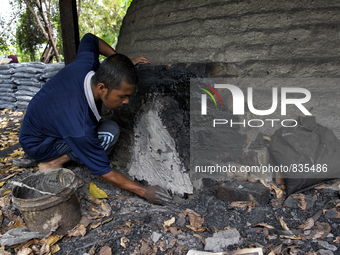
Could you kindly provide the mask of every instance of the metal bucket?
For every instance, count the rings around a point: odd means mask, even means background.
[[[55,194],[53,195],[45,195],[31,189],[24,187],[14,187],[12,190],[12,198],[14,206],[20,210],[27,227],[31,231],[37,231],[44,235],[48,234],[54,230],[57,229],[54,233],[63,235],[69,230],[71,230],[80,220],[81,216],[79,203],[75,193],[77,186],[77,180],[74,174],[71,170],[63,168],[56,169],[52,169],[36,173],[22,180],[21,182],[26,185],[41,191]]]

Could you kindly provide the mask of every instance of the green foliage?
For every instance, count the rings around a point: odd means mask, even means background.
[[[39,27],[35,18],[27,8],[26,10],[21,16],[19,21],[19,25],[17,26],[16,35],[17,43],[21,53],[21,59],[24,61],[37,61],[37,57],[36,53],[39,48],[40,44],[46,43],[46,40],[43,35]]]
[[[17,22],[16,30],[6,24],[4,20],[0,19],[0,54],[7,55],[12,54],[16,54],[20,61],[35,61],[39,60],[40,56],[47,42],[42,33],[33,15],[26,8],[26,3],[22,0],[11,0],[13,18],[15,13],[19,13],[13,23]],[[77,0],[78,16],[80,39],[84,34],[89,32],[94,34],[101,38],[115,48],[118,38],[120,28],[124,17],[128,8],[133,0]],[[54,37],[57,38],[57,48],[59,53],[63,52],[59,8],[59,0],[47,0],[50,6],[51,16],[51,20],[53,28]],[[29,1],[37,14],[38,12],[32,0]],[[13,45],[8,45],[9,41]]]
[[[133,0],[104,0],[100,1],[96,0],[84,0],[78,3],[78,11],[79,29],[80,37],[89,32],[96,35],[105,41],[112,46],[115,47],[117,42],[120,28],[124,17],[128,8]]]

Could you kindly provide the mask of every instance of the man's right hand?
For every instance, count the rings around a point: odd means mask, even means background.
[[[172,198],[168,193],[167,191],[160,187],[161,186],[156,185],[156,186],[147,187],[146,190],[144,197],[146,199],[150,202],[163,205],[172,202]]]

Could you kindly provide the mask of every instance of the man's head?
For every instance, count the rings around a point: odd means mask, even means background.
[[[129,58],[124,55],[120,54],[115,54],[106,58],[100,66],[92,78],[91,82],[94,89],[95,89],[94,94],[96,99],[102,100],[105,106],[110,109],[120,108],[120,107],[129,102],[129,97],[133,92],[138,81],[138,73],[135,67]]]
[[[95,85],[102,83],[106,86],[109,93],[113,89],[120,89],[121,84],[122,80],[129,84],[134,85],[138,84],[138,73],[136,68],[128,57],[122,54],[113,54],[105,59],[100,65],[98,69],[92,79],[92,84]]]

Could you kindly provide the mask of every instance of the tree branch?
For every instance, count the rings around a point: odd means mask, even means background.
[[[35,12],[31,5],[29,4],[27,0],[25,0],[23,1],[27,4],[26,5],[30,11],[34,16],[43,34],[43,35],[47,41],[49,41],[49,37],[44,28],[38,16]]]
[[[55,56],[57,60],[57,62],[61,62],[61,60],[57,50],[53,35],[51,27],[47,24],[49,24],[43,11],[41,4],[36,0],[34,0],[38,8],[40,14],[43,20],[46,25],[48,34],[49,41],[50,41],[54,51]],[[28,0],[24,0],[25,2]]]

